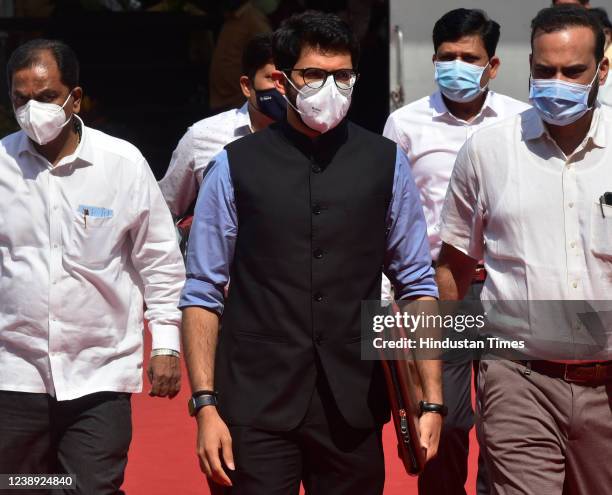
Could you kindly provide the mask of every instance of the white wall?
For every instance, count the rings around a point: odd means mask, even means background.
[[[394,32],[395,26],[399,26],[403,34],[403,74],[402,78],[404,98],[404,104],[413,101],[434,91],[433,66],[431,59],[433,52],[432,33],[434,24],[444,13],[459,7],[481,9],[501,25],[501,35],[497,53],[501,60],[501,67],[497,77],[490,85],[494,90],[526,101],[528,96],[530,22],[540,9],[550,5],[550,0],[467,0],[460,2],[449,0],[390,0],[390,31],[391,35],[390,52],[390,91],[396,90],[398,85],[397,54],[398,40]],[[392,101],[392,109],[396,107]]]

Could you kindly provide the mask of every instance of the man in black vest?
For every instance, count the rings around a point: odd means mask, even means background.
[[[198,454],[202,471],[217,484],[231,486],[232,495],[297,494],[302,480],[308,494],[381,494],[385,483],[381,429],[389,414],[383,377],[379,363],[360,359],[360,301],[380,299],[381,270],[389,276],[401,299],[432,299],[437,297],[422,210],[405,155],[391,142],[345,120],[357,76],[358,46],[346,24],[334,15],[309,12],[289,18],[273,36],[276,86],[289,102],[286,120],[229,145],[212,162],[198,197],[187,260],[188,277],[182,296],[184,347],[192,389],[191,412],[198,420]],[[420,360],[417,364],[426,401],[442,406],[440,362]],[[442,417],[432,412],[423,414],[420,421],[422,443],[429,459],[436,453]],[[231,278],[227,299],[223,289]]]

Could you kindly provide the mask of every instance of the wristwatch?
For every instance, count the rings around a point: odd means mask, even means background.
[[[218,403],[217,398],[217,392],[213,391],[201,391],[194,393],[188,401],[188,408],[190,416],[195,416],[201,408],[208,406],[217,406]]]
[[[442,404],[431,403],[424,401],[420,401],[419,405],[419,409],[420,415],[430,412],[439,414],[443,417],[447,416],[448,412],[448,407]]]

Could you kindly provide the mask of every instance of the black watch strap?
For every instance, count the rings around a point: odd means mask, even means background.
[[[419,406],[420,415],[430,412],[439,414],[443,417],[447,416],[448,412],[448,407],[442,404],[431,403],[424,401],[420,401]]]
[[[215,394],[207,394],[205,395],[192,396],[188,402],[188,408],[190,416],[195,416],[201,408],[208,406],[217,406],[217,398]]]
[[[217,396],[218,394],[218,392],[213,390],[198,390],[192,394],[192,397],[197,397],[205,395],[212,395]]]

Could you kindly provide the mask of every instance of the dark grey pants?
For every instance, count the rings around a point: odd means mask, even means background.
[[[114,495],[123,493],[120,489],[123,482],[128,452],[132,434],[131,415],[131,394],[106,392],[91,394],[71,401],[58,401],[47,394],[41,394],[0,391],[0,473],[47,474],[69,473],[77,476],[77,489],[53,490],[48,493],[56,495],[64,494],[79,495]],[[31,493],[37,495],[44,494],[44,490],[19,490],[20,494]],[[0,489],[0,493],[15,493],[14,489],[5,492]]]
[[[444,422],[437,456],[427,464],[418,481],[419,495],[467,495],[464,486],[467,479],[468,470],[469,436],[470,431],[474,424],[474,412],[472,407],[471,396],[472,361],[468,359],[443,363],[443,385],[444,403],[448,406],[449,412]],[[478,466],[477,495],[488,495],[490,490],[486,467],[483,457],[479,455]],[[483,283],[475,283],[470,286],[470,290],[465,299],[471,301],[479,301]]]
[[[298,495],[302,480],[307,495],[382,495],[385,476],[382,436],[382,425],[364,430],[354,428],[347,424],[339,411],[325,378],[320,376],[305,418],[296,429],[286,432],[267,431],[247,426],[230,426],[236,471],[228,473],[233,483],[233,489],[222,488],[210,482],[211,492],[216,495]]]

